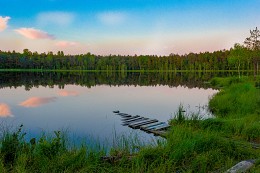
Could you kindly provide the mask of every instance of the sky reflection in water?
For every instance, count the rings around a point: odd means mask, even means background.
[[[181,86],[171,88],[168,86],[113,86],[101,85],[89,88],[73,85],[66,85],[65,89],[61,90],[56,86],[52,88],[41,87],[33,88],[29,91],[25,91],[23,87],[13,88],[5,88],[0,90],[0,115],[4,120],[4,117],[9,117],[13,114],[14,118],[10,118],[9,122],[18,125],[22,123],[30,135],[36,135],[42,131],[52,131],[67,128],[77,136],[83,137],[87,135],[91,135],[103,139],[109,139],[115,132],[118,134],[131,133],[133,130],[127,127],[121,126],[121,122],[120,117],[113,114],[112,111],[117,110],[134,115],[142,115],[151,118],[155,118],[161,121],[167,121],[172,117],[180,104],[181,103],[187,108],[192,111],[199,111],[195,106],[206,105],[210,96],[218,91],[211,89],[201,89],[195,88],[189,89]],[[143,137],[151,137],[140,130],[139,134]]]
[[[37,97],[32,97],[20,103],[19,105],[25,107],[38,107],[44,104],[50,103],[56,101],[56,97],[47,97],[43,98]]]

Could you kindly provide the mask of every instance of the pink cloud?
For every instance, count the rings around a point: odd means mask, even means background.
[[[79,43],[67,41],[60,41],[55,44],[55,45],[59,47],[64,48],[72,46],[75,46]]]
[[[56,101],[56,97],[46,97],[42,98],[38,97],[32,97],[20,103],[19,105],[25,107],[38,107],[44,104],[45,104]]]
[[[0,104],[0,117],[12,117],[12,114],[10,108],[7,104],[1,103]]]
[[[8,20],[11,19],[11,18],[7,16],[8,17],[4,17],[0,16],[0,32],[5,30],[7,27]]]
[[[31,39],[50,39],[52,40],[56,38],[52,35],[51,35],[46,32],[32,28],[19,28],[21,29],[16,29],[15,31],[25,37]]]
[[[66,97],[67,96],[77,96],[80,94],[76,91],[75,91],[61,90],[63,91],[59,91],[58,94],[60,96]]]

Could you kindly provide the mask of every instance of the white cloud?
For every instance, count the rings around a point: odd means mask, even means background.
[[[0,32],[5,30],[6,29],[8,25],[7,24],[9,19],[11,19],[11,18],[7,16],[8,17],[4,17],[0,16]]]
[[[58,47],[62,48],[71,47],[69,46],[74,46],[78,45],[78,43],[69,41],[58,41],[55,45]]]
[[[97,18],[104,24],[109,25],[116,25],[124,23],[126,19],[127,15],[123,12],[104,12],[97,14]]]
[[[65,26],[70,24],[74,21],[75,17],[75,14],[66,12],[61,12],[58,11],[54,12],[43,12],[38,14],[37,17],[37,21],[39,25],[49,25],[47,24],[56,25]]]
[[[52,35],[51,35],[46,32],[32,28],[18,28],[20,29],[16,29],[15,31],[25,37],[31,39],[50,39],[52,40],[56,38]]]

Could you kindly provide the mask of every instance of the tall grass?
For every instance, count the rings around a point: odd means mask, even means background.
[[[233,78],[221,79],[214,80],[213,84],[216,86],[222,85],[225,88],[218,93],[210,100],[209,105],[210,109],[218,118],[205,121],[201,124],[204,129],[206,128],[221,132],[226,133],[227,136],[232,136],[237,138],[241,138],[245,139],[249,141],[260,142],[260,91],[255,84],[259,81],[253,81],[248,78],[244,78],[240,79]]]

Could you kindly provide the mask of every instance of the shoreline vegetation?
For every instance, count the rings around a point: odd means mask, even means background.
[[[210,83],[213,88],[221,88],[219,92],[210,99],[209,104],[209,109],[213,112],[216,117],[204,120],[200,119],[198,114],[187,115],[181,106],[180,106],[173,119],[168,122],[173,126],[166,136],[166,142],[157,141],[157,145],[138,146],[133,140],[126,137],[118,137],[116,146],[112,147],[108,153],[110,159],[105,158],[106,152],[101,148],[95,151],[86,145],[77,146],[69,145],[70,141],[66,138],[66,135],[56,130],[53,136],[49,136],[43,135],[38,138],[33,138],[29,141],[25,140],[25,134],[21,127],[14,131],[7,131],[3,133],[0,142],[0,172],[215,172],[224,172],[239,162],[244,160],[255,159],[256,163],[250,172],[260,172],[260,91],[259,87],[260,81],[259,75],[256,79],[252,77],[227,77],[229,78],[216,77],[210,80]]]
[[[237,70],[79,70],[67,69],[69,70],[63,69],[0,69],[0,72],[87,72],[92,72],[103,73],[107,72],[112,73],[120,73],[118,72],[127,73],[132,73],[130,72],[137,73],[161,73],[159,72],[166,73],[178,73],[182,72],[187,73],[196,73],[219,72],[236,72],[237,74]],[[240,73],[247,72],[254,72],[254,70],[242,70],[244,69],[240,70]],[[260,71],[260,68],[259,70],[256,72]]]

